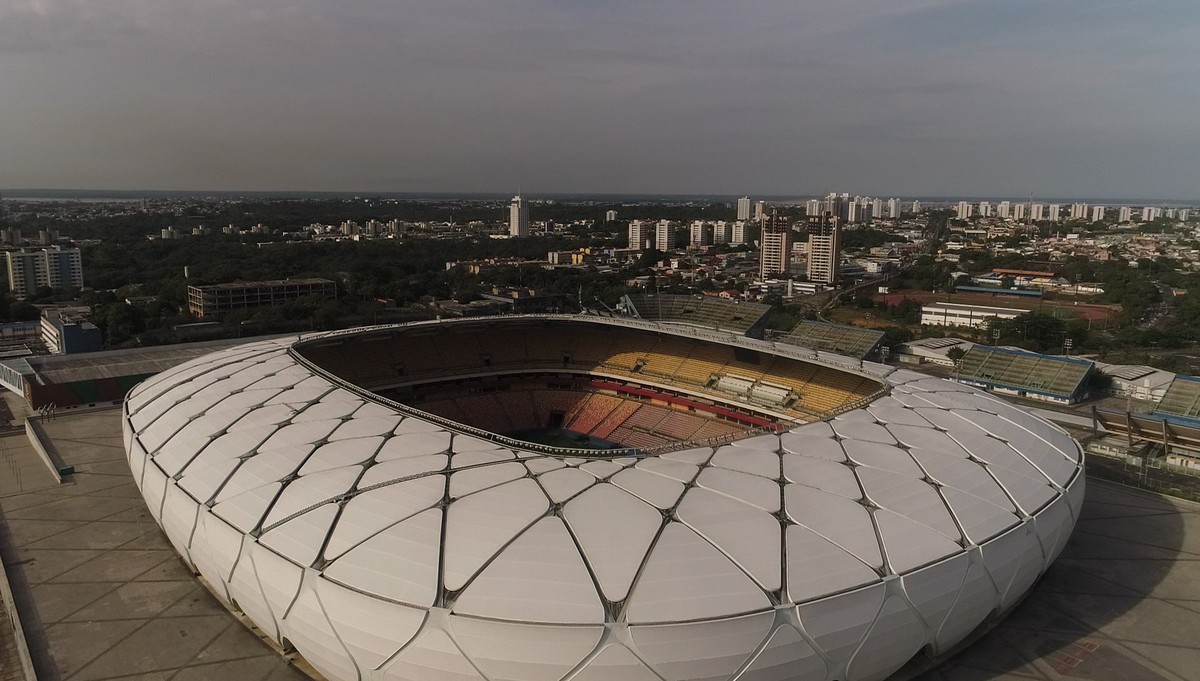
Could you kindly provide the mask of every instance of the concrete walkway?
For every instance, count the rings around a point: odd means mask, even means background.
[[[996,681],[1081,679],[1091,681],[1195,681],[1200,679],[1200,606],[1200,505],[1090,480],[1082,516],[1064,552],[1024,603],[988,635],[925,678],[938,681],[983,680]]]
[[[305,678],[247,630],[204,589],[182,563],[149,514],[128,470],[121,441],[119,410],[106,410],[59,417],[42,425],[64,461],[75,466],[77,471],[61,485],[0,498],[5,528],[1,537],[6,565],[14,584],[41,681],[134,678],[141,680],[277,680]]]

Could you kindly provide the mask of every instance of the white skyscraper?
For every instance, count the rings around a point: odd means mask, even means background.
[[[1188,220],[1189,214],[1189,209],[1183,208],[1184,209],[1179,209],[1178,214],[1178,220],[1185,222]]]
[[[1092,206],[1090,220],[1092,222],[1103,222],[1105,218],[1105,206]]]
[[[1035,222],[1043,220],[1045,206],[1040,203],[1032,203],[1030,206],[1030,219]]]
[[[748,225],[748,221],[742,221],[735,221],[731,227],[730,238],[730,243],[734,245],[738,245],[747,243],[747,236],[746,232]]]
[[[896,219],[900,217],[902,212],[901,203],[898,198],[892,198],[888,200],[887,218]]]
[[[992,208],[990,203],[986,201],[979,202],[979,215],[982,217],[991,217],[992,213]]]
[[[1070,219],[1075,220],[1079,220],[1086,219],[1089,214],[1089,206],[1085,203],[1073,203],[1070,208]]]
[[[757,221],[761,221],[765,219],[766,215],[766,201],[756,201],[754,209],[754,219]]]
[[[1008,219],[1011,217],[1011,204],[1008,200],[999,202],[996,209],[996,213],[999,218]]]
[[[616,210],[608,210],[605,214],[605,222],[613,222],[617,220],[618,214]]]
[[[509,208],[509,228],[511,237],[527,237],[529,234],[529,219],[528,206],[523,200],[519,194],[512,199]]]
[[[816,216],[821,214],[821,201],[818,199],[809,199],[806,204],[806,216]]]
[[[1118,223],[1127,223],[1132,221],[1132,208],[1128,206],[1120,206],[1118,213]]]
[[[1022,203],[1017,203],[1012,206],[1012,216],[1014,220],[1021,221],[1025,219],[1026,215],[1026,204]]]
[[[920,201],[914,200],[912,204],[912,212],[914,215],[920,213],[922,208]]]
[[[847,223],[851,224],[860,222],[862,217],[861,214],[861,208],[859,201],[855,200],[848,203]]]
[[[969,219],[973,215],[974,206],[969,202],[965,201],[961,201],[957,204],[956,219],[963,220]]]
[[[1147,222],[1153,221],[1159,217],[1159,208],[1147,206],[1143,208],[1142,215],[1142,221]]]
[[[732,223],[722,220],[713,223],[713,243],[720,244],[729,243],[731,237]]]
[[[655,227],[655,248],[660,251],[665,252],[669,251],[675,248],[675,231],[676,223],[666,219],[658,221]]]
[[[876,198],[871,201],[871,219],[879,219],[883,217],[883,200],[879,198]]]
[[[737,202],[737,220],[749,220],[751,213],[751,201],[749,197],[740,197]]]
[[[1058,204],[1049,204],[1048,211],[1048,215],[1047,219],[1052,222],[1060,222],[1060,212],[1061,206]]]
[[[645,250],[653,225],[649,221],[641,220],[630,220],[628,228],[628,247],[632,249]]]
[[[695,220],[690,223],[689,230],[689,246],[696,249],[713,244],[713,228],[711,224],[701,220]]]

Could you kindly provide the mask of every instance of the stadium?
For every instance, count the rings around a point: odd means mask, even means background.
[[[251,343],[196,358],[138,384],[124,402],[123,427],[129,465],[149,508],[181,556],[229,608],[242,613],[272,641],[300,655],[327,679],[805,679],[843,681],[887,678],[912,660],[941,657],[1018,604],[1063,548],[1078,517],[1085,493],[1081,449],[1063,430],[969,386],[789,344],[752,339],[735,332],[656,321],[588,316],[536,315],[411,323]]]

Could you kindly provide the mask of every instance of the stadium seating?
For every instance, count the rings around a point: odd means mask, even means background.
[[[574,411],[564,423],[564,428],[580,433],[587,434],[592,432],[606,416],[610,414],[624,401],[619,398],[597,393],[593,393],[585,396],[578,409]]]
[[[744,334],[757,325],[771,310],[771,306],[755,303],[740,302],[709,296],[698,296],[663,294],[632,294],[625,297],[626,306],[631,315],[647,320],[714,328]]]
[[[655,428],[657,432],[677,440],[686,441],[691,440],[700,429],[704,426],[708,419],[681,412],[672,412],[663,418]]]
[[[640,382],[670,386],[725,399],[734,393],[774,411],[785,412],[800,420],[812,419],[879,388],[877,381],[821,364],[762,353],[736,354],[734,347],[640,328],[581,325],[540,320],[496,331],[483,320],[477,325],[455,326],[453,330],[432,325],[350,337],[340,342],[321,341],[301,350],[309,359],[352,382],[385,395],[401,389],[405,400],[435,399],[416,393],[430,388],[404,388],[437,379],[519,369],[534,371],[595,371]],[[473,408],[500,410],[504,418],[485,416],[489,423],[506,423],[509,430],[522,431],[545,427],[552,413],[561,413],[566,428],[606,439],[625,419],[616,417],[618,406],[596,396],[576,400],[550,394],[531,396],[527,392],[547,388],[517,388],[526,395],[515,401],[503,395],[469,404]],[[1028,373],[1028,360],[1008,358],[1009,373]],[[450,419],[473,410],[464,406],[441,404]],[[999,360],[985,357],[976,368],[989,373]],[[1048,382],[1060,381],[1057,373]]]
[[[701,427],[692,437],[693,441],[702,442],[713,438],[726,437],[742,431],[744,429],[729,422],[717,420],[707,420]]]
[[[1156,414],[1194,419],[1200,418],[1200,380],[1193,377],[1179,375],[1172,381],[1162,399],[1154,410]]]
[[[539,413],[533,397],[530,393],[522,391],[509,391],[495,394],[498,400],[505,410],[508,420],[512,426],[512,432],[520,432],[534,430],[545,427],[545,422]]]
[[[803,320],[787,333],[777,338],[777,342],[838,354],[857,359],[862,359],[872,352],[882,341],[884,334],[880,331],[809,320]]]
[[[958,374],[964,380],[981,382],[985,384],[1016,391],[1036,391],[1065,401],[1072,399],[1081,391],[1085,379],[1093,366],[1090,361],[1032,353],[1004,348],[974,345],[959,362]]]
[[[609,439],[613,432],[627,419],[643,405],[636,402],[625,400],[619,400],[620,404],[615,407],[612,412],[605,416],[595,428],[587,434],[602,439]]]

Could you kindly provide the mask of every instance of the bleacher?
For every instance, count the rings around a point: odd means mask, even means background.
[[[1200,419],[1200,379],[1191,376],[1177,375],[1168,387],[1166,392],[1154,410],[1154,414],[1173,421],[1184,420],[1196,421]]]
[[[599,426],[601,422],[622,404],[624,400],[612,396],[594,393],[587,396],[578,409],[572,414],[570,418],[564,421],[564,428],[577,432],[586,434],[591,433]]]
[[[624,297],[626,309],[630,315],[646,320],[690,325],[717,329],[749,335],[752,330],[760,329],[772,306],[757,303],[739,302],[715,297],[668,294],[631,294]]]
[[[536,393],[518,391],[516,392],[497,393],[495,397],[504,410],[512,428],[512,432],[520,432],[538,429],[544,425],[545,418],[536,403]]]
[[[485,320],[470,324],[416,326],[319,340],[298,349],[313,362],[364,388],[385,394],[399,389],[411,398],[419,385],[422,401],[439,397],[434,387],[454,378],[489,375],[499,371],[572,372],[595,374],[677,388],[721,399],[750,399],[760,406],[805,421],[878,390],[878,381],[826,365],[759,352],[740,352],[733,346],[642,328],[573,323],[568,321],[532,319],[520,323],[492,324]],[[507,415],[512,428],[519,430],[535,429],[545,422],[546,408],[529,403]],[[584,420],[590,428],[569,428],[577,432],[590,432],[591,428],[614,429],[620,425],[591,410]],[[576,418],[576,412],[563,408],[564,422]]]
[[[591,430],[588,434],[601,439],[611,440],[613,432],[627,419],[642,406],[637,402],[626,400],[619,400],[620,404],[615,407],[612,412],[605,416],[596,427]]]
[[[1072,403],[1086,397],[1086,380],[1094,365],[1089,361],[1080,359],[1039,354],[1015,349],[974,345],[961,360],[956,375],[961,382],[1032,398]]]
[[[857,359],[865,358],[879,346],[884,336],[883,332],[874,330],[810,320],[803,320],[787,333],[776,338],[777,342],[838,354]]]

